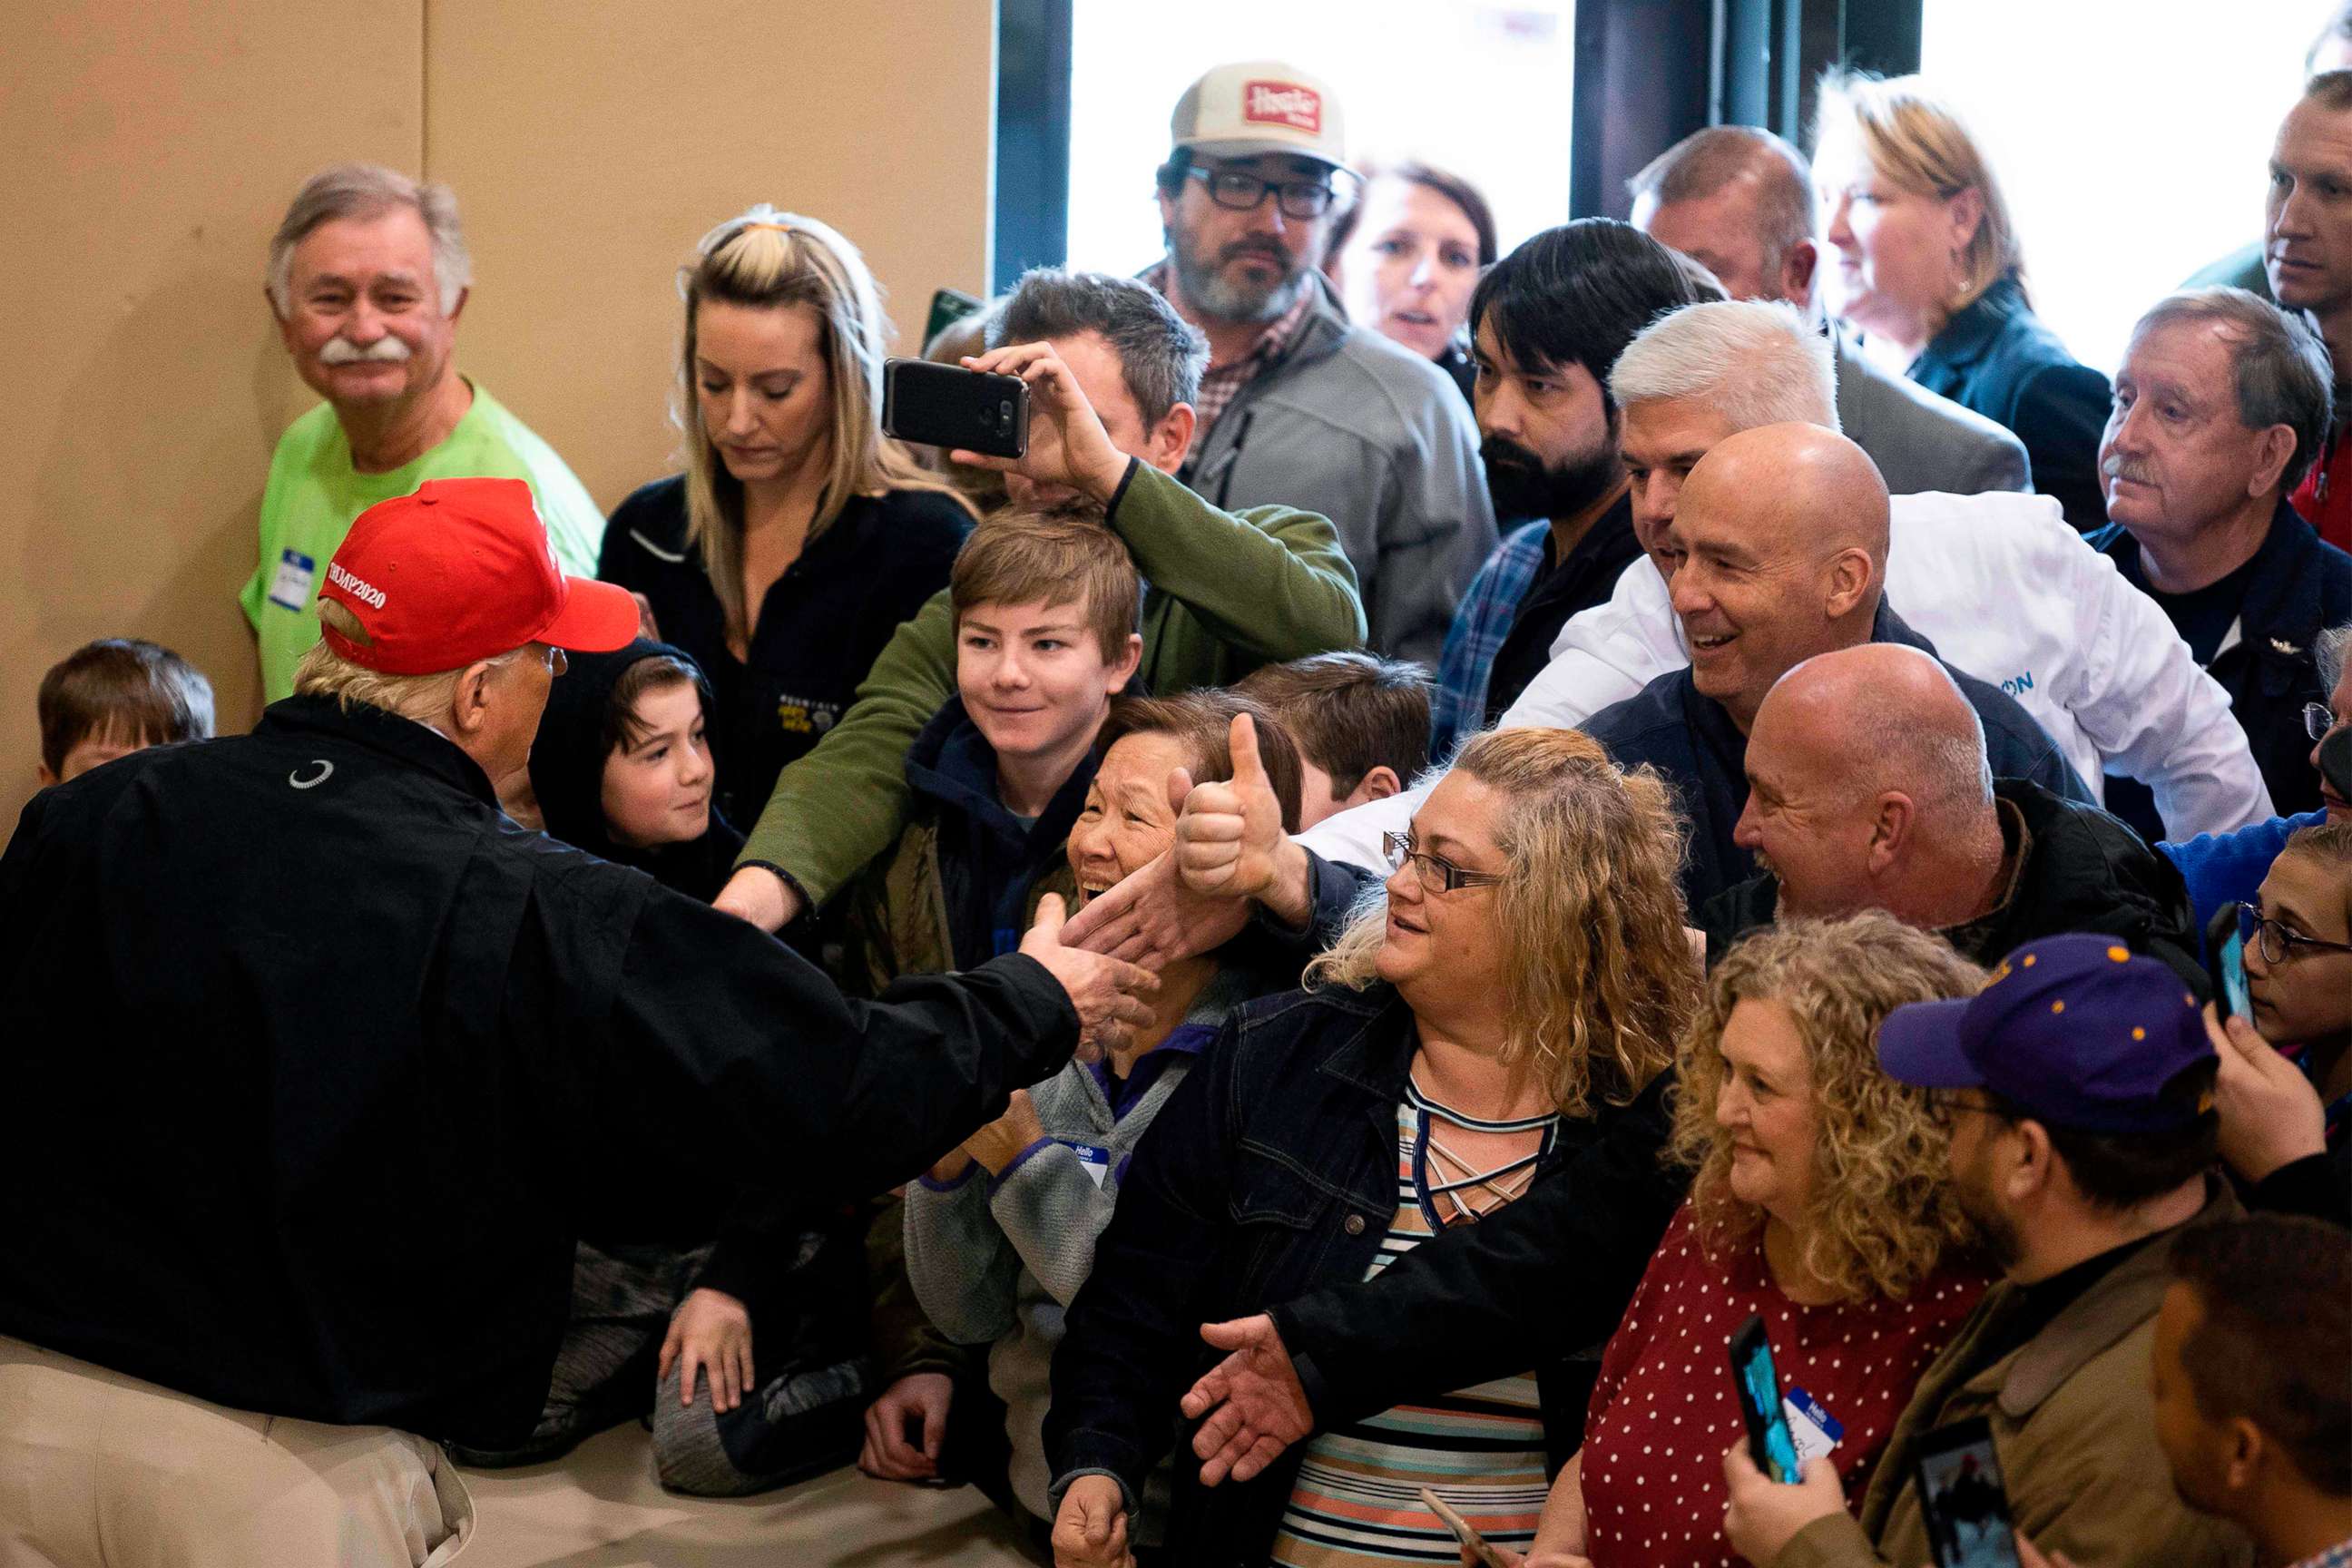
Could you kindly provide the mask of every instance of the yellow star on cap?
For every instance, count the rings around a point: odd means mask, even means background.
[[[2146,1029],[2141,1026],[2136,1026],[2131,1030],[2132,1037],[2135,1041],[2146,1040]]]
[[[2127,948],[2121,945],[2113,945],[2107,951],[2107,955],[2112,961],[2119,963],[2126,963],[2131,955]]]
[[[2055,1015],[2063,1013],[2065,1005],[2062,999],[2053,1002],[2052,1012]]]
[[[2036,955],[2029,953],[2022,960],[2022,967],[2032,967],[2036,962]]]

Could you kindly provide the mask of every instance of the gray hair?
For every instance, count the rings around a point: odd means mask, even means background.
[[[1741,431],[1780,423],[1802,423],[1838,431],[1834,353],[1827,337],[1811,327],[1787,303],[1758,300],[1719,300],[1691,305],[1656,321],[1633,338],[1609,372],[1609,393],[1620,407],[1644,401],[1687,400],[1705,403]]]
[[[1627,189],[1632,197],[1652,196],[1661,205],[1709,198],[1738,178],[1753,177],[1758,192],[1758,235],[1767,275],[1776,274],[1788,250],[1812,237],[1814,218],[1811,168],[1803,154],[1781,138],[1758,127],[1714,126],[1694,132],[1663,153],[1628,180]]]
[[[1089,332],[1100,335],[1118,357],[1128,389],[1148,426],[1158,425],[1177,405],[1195,402],[1210,353],[1206,339],[1154,289],[1138,280],[1113,275],[1039,268],[1026,272],[989,326],[990,347],[1072,337]]]
[[[2237,410],[2242,424],[2255,431],[2284,424],[2294,432],[2296,445],[2279,480],[2282,493],[2292,493],[2316,459],[2331,423],[2333,373],[2327,349],[2303,312],[2286,312],[2249,291],[2226,285],[2176,291],[2149,310],[2134,327],[2134,340],[2158,325],[2210,323],[2218,327],[2231,349]]]
[[[371,668],[339,654],[323,637],[304,653],[295,671],[294,695],[304,697],[333,697],[346,712],[356,705],[374,708],[424,723],[433,723],[447,712],[467,665],[454,669],[417,675],[396,675]],[[341,602],[321,597],[314,607],[322,625],[363,646],[372,641],[354,614]],[[509,664],[528,651],[528,645],[474,663],[500,667]]]
[[[431,237],[434,272],[442,313],[453,311],[472,279],[470,258],[465,243],[456,197],[446,184],[418,182],[382,165],[354,163],[334,165],[312,176],[296,195],[269,245],[267,278],[268,293],[280,318],[289,313],[292,253],[300,241],[326,222],[374,217],[403,205],[419,214]]]
[[[2352,657],[2352,622],[2321,631],[2315,640],[2315,656],[2323,691],[2331,692],[2343,677],[2347,658]]]

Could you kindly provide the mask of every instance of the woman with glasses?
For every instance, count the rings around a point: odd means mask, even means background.
[[[761,205],[707,233],[678,282],[685,305],[675,417],[682,432],[684,472],[645,485],[615,509],[605,531],[598,575],[635,591],[649,613],[646,632],[685,650],[709,676],[715,700],[709,736],[718,773],[716,805],[731,821],[748,825],[766,804],[780,769],[809,750],[839,720],[892,631],[943,585],[972,516],[950,488],[880,434],[881,373],[889,332],[876,285],[855,245],[825,224]]]
[[[1521,728],[1475,736],[1390,849],[1395,869],[1332,949],[1308,968],[1310,988],[1239,1008],[1141,1142],[1056,1359],[1045,1446],[1055,1477],[1057,1561],[1117,1563],[1147,1479],[1174,1436],[1166,1415],[1205,1363],[1199,1325],[1255,1313],[1323,1286],[1368,1279],[1433,1235],[1479,1222],[1526,1193],[1548,1165],[1588,1149],[1666,1062],[1698,988],[1675,879],[1682,838],[1665,789],[1646,769],[1622,776],[1596,743],[1576,731]],[[1542,1387],[1532,1371],[1339,1426],[1250,1481],[1202,1489],[1193,1464],[1177,1464],[1167,1546],[1171,1561],[1339,1564],[1452,1559],[1454,1536],[1417,1496],[1427,1486],[1496,1542],[1528,1542],[1544,1496],[1548,1445],[1573,1447],[1580,1390]]]
[[[1969,1229],[1948,1182],[1947,1134],[1925,1091],[1898,1085],[1877,1067],[1875,1027],[1896,1005],[1973,994],[1983,974],[1940,940],[1874,911],[1834,922],[1798,921],[1768,929],[1736,945],[1709,975],[1706,996],[1679,1050],[1673,1152],[1694,1173],[1689,1198],[1672,1223],[1605,1352],[1579,1452],[1553,1485],[1528,1568],[1560,1568],[1582,1559],[1617,1568],[1708,1568],[1724,1560],[1722,1456],[1744,1436],[1730,1374],[1728,1342],[1751,1314],[1761,1315],[1799,1457],[1827,1454],[1857,1503],[1920,1374],[1973,1309],[1989,1279],[1965,1250]]]
[[[1497,230],[1490,206],[1480,190],[1462,177],[1415,161],[1361,169],[1361,187],[1335,218],[1323,267],[1352,320],[1433,361],[1454,379],[1466,399],[1473,394],[1475,369],[1468,353],[1467,310],[1480,274],[1498,258]]]
[[[2221,1068],[2216,1089],[2223,1160],[2250,1189],[2252,1206],[2305,1213],[2352,1225],[2352,819],[2304,827],[2292,836],[2264,878],[2256,901],[2236,906],[2252,1016],[2221,1022],[2208,1014]]]

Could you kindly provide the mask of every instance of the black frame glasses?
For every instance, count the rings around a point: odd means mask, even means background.
[[[1200,179],[1213,205],[1234,211],[1252,211],[1258,207],[1270,191],[1276,194],[1278,209],[1286,217],[1307,221],[1319,217],[1330,211],[1338,193],[1333,185],[1326,182],[1307,180],[1270,181],[1244,171],[1195,163],[1185,170],[1188,177]]]
[[[2266,963],[2280,964],[2302,949],[2352,953],[2352,943],[2331,942],[2300,934],[2278,921],[2264,917],[2254,904],[2241,902],[2236,905],[2238,931],[2242,943],[2256,945]]]
[[[1383,850],[1393,871],[1412,862],[1424,893],[1451,892],[1465,887],[1496,886],[1507,879],[1506,875],[1465,869],[1437,855],[1417,851],[1412,834],[1390,831],[1382,833]]]
[[[2336,721],[2331,710],[2324,703],[2315,701],[2305,704],[2301,711],[2305,729],[2308,737],[2315,742],[2324,740],[2336,725]]]

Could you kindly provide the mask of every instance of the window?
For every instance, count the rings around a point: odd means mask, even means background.
[[[2223,21],[2210,0],[1926,0],[1921,44],[1922,73],[1959,105],[1995,165],[2021,236],[2035,308],[2077,358],[2112,374],[2137,318],[2190,275],[2261,237],[2267,161],[2278,122],[2296,98],[2305,55],[2324,20],[2324,6],[2310,0],[2269,0],[2229,5]]]
[[[1284,59],[1327,80],[1344,112],[1350,159],[1416,157],[1465,176],[1484,191],[1495,211],[1503,249],[1568,217],[1575,0],[1521,0],[1507,5],[1429,0],[1190,0],[1181,17],[1124,0],[1074,0],[1067,258],[1073,267],[1120,272],[1140,270],[1164,251],[1151,174],[1169,153],[1168,119],[1186,86],[1217,63],[1253,58]]]

